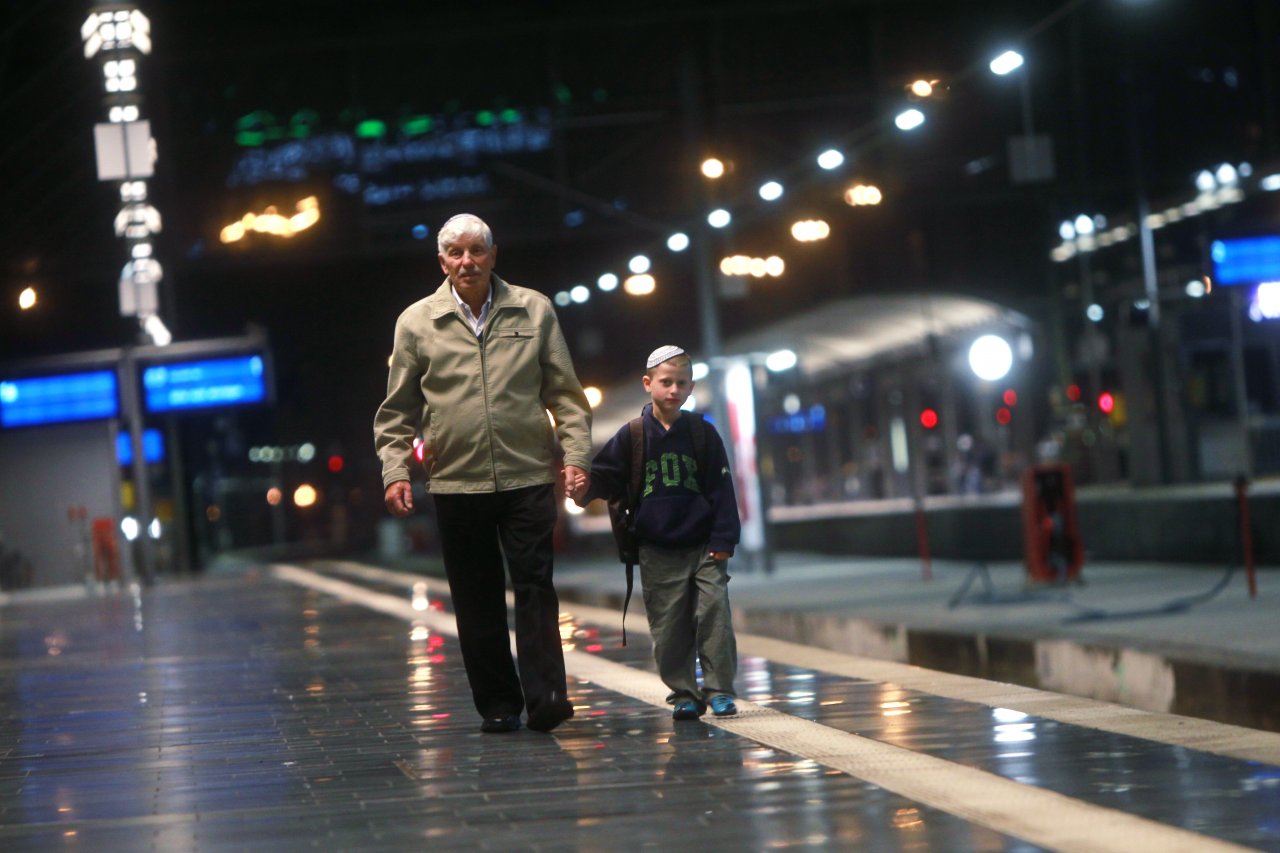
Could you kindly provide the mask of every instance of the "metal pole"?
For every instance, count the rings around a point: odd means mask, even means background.
[[[1161,325],[1161,314],[1152,230],[1147,221],[1149,206],[1141,176],[1142,171],[1138,168],[1138,211],[1145,296],[1149,304],[1148,313],[1149,344],[1151,349],[1151,365],[1155,395],[1155,412],[1160,468],[1160,483],[1171,482],[1170,437],[1169,433],[1167,392],[1169,386]]]
[[[129,431],[132,450],[132,474],[134,483],[135,509],[139,525],[138,544],[135,550],[139,560],[138,573],[144,585],[150,586],[154,581],[154,555],[149,527],[153,514],[147,463],[144,457],[143,438],[144,422],[140,404],[135,354],[132,347],[124,347],[119,365],[119,384],[126,425]]]
[[[698,300],[703,356],[709,362],[721,355],[721,342],[715,281],[712,275],[711,229],[700,215],[691,236]],[[687,170],[701,158],[704,132],[700,94],[700,77],[692,46],[687,44],[683,56],[682,91],[684,144]],[[706,193],[701,183],[695,180],[690,195],[696,211],[706,207]]]
[[[1244,478],[1252,479],[1254,473],[1248,416],[1248,402],[1243,353],[1244,348],[1242,322],[1241,318],[1244,310],[1240,287],[1231,287],[1228,304],[1230,327],[1233,392],[1241,452],[1239,475]]]
[[[1136,89],[1135,73],[1131,57],[1124,72],[1128,100],[1127,121],[1130,150],[1137,202],[1136,210],[1140,241],[1144,293],[1149,305],[1147,317],[1151,355],[1151,370],[1155,395],[1155,413],[1161,484],[1171,481],[1170,439],[1169,433],[1167,392],[1168,384],[1165,354],[1161,331],[1161,309],[1155,258],[1153,233],[1148,221],[1150,207],[1145,188],[1145,163],[1139,129],[1139,107]]]
[[[1020,81],[1020,92],[1022,119],[1022,128],[1028,155],[1033,151],[1032,138],[1034,131],[1031,92],[1029,77],[1029,70],[1025,65],[1022,69]]]
[[[170,487],[173,503],[173,519],[170,534],[173,545],[174,569],[181,574],[189,574],[192,568],[190,526],[190,505],[187,498],[186,478],[183,454],[177,422],[173,416],[166,419],[166,440],[168,448]]]
[[[753,494],[740,496],[740,501],[760,512],[761,540],[757,550],[744,545],[750,565],[770,573],[774,567],[767,520],[768,497],[760,477],[758,436],[751,436],[749,441],[754,447],[754,459],[740,459],[737,452],[744,442],[735,440],[732,430],[727,372],[723,368],[720,324],[715,280],[713,276],[712,231],[700,214],[690,235],[698,302],[703,355],[710,370],[707,381],[715,390],[712,410],[715,423],[725,425],[721,433],[738,474],[738,483]],[[703,114],[700,96],[700,76],[692,44],[686,43],[683,58],[681,84],[686,170],[698,162],[703,153]],[[745,395],[751,399],[733,401],[739,406],[751,406],[749,421],[754,424],[754,391],[758,384],[753,367],[748,366],[750,377]],[[695,181],[689,194],[695,209],[700,211],[706,208],[706,193],[701,183]]]

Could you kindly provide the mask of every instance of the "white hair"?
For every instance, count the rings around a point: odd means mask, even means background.
[[[486,247],[491,249],[494,244],[492,232],[489,226],[477,216],[467,213],[463,213],[454,216],[445,222],[438,232],[437,242],[439,252],[443,253],[460,239],[467,236],[480,236]]]

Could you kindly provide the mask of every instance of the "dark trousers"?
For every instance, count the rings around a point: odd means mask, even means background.
[[[554,690],[562,700],[566,695],[566,674],[558,627],[559,603],[553,584],[553,534],[556,518],[553,486],[549,484],[493,493],[433,494],[442,551],[458,628],[460,648],[477,710],[484,717],[519,714],[522,708],[535,709]],[[504,553],[515,598],[515,621],[518,674],[511,655],[505,596]]]

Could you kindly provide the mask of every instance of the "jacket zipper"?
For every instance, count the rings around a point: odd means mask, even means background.
[[[490,443],[490,458],[493,480],[496,492],[499,485],[496,463],[495,441],[493,431],[489,388],[487,378],[487,364],[486,349],[498,308],[491,305],[490,313],[486,321],[485,327],[478,339],[481,361],[481,376],[486,418],[486,429]]]

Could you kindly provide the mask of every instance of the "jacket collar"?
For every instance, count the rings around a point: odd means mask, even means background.
[[[458,305],[453,295],[450,282],[447,277],[433,294],[427,298],[429,309],[430,318],[434,320],[459,311]],[[508,302],[511,298],[509,286],[495,274],[491,274],[491,297],[490,316],[500,305]]]
[[[653,411],[653,405],[652,402],[643,405],[641,416],[643,422],[647,424],[647,428],[653,430],[662,435],[674,434],[674,431],[688,429],[688,421],[690,413],[683,411],[669,429],[663,425],[656,417]]]

